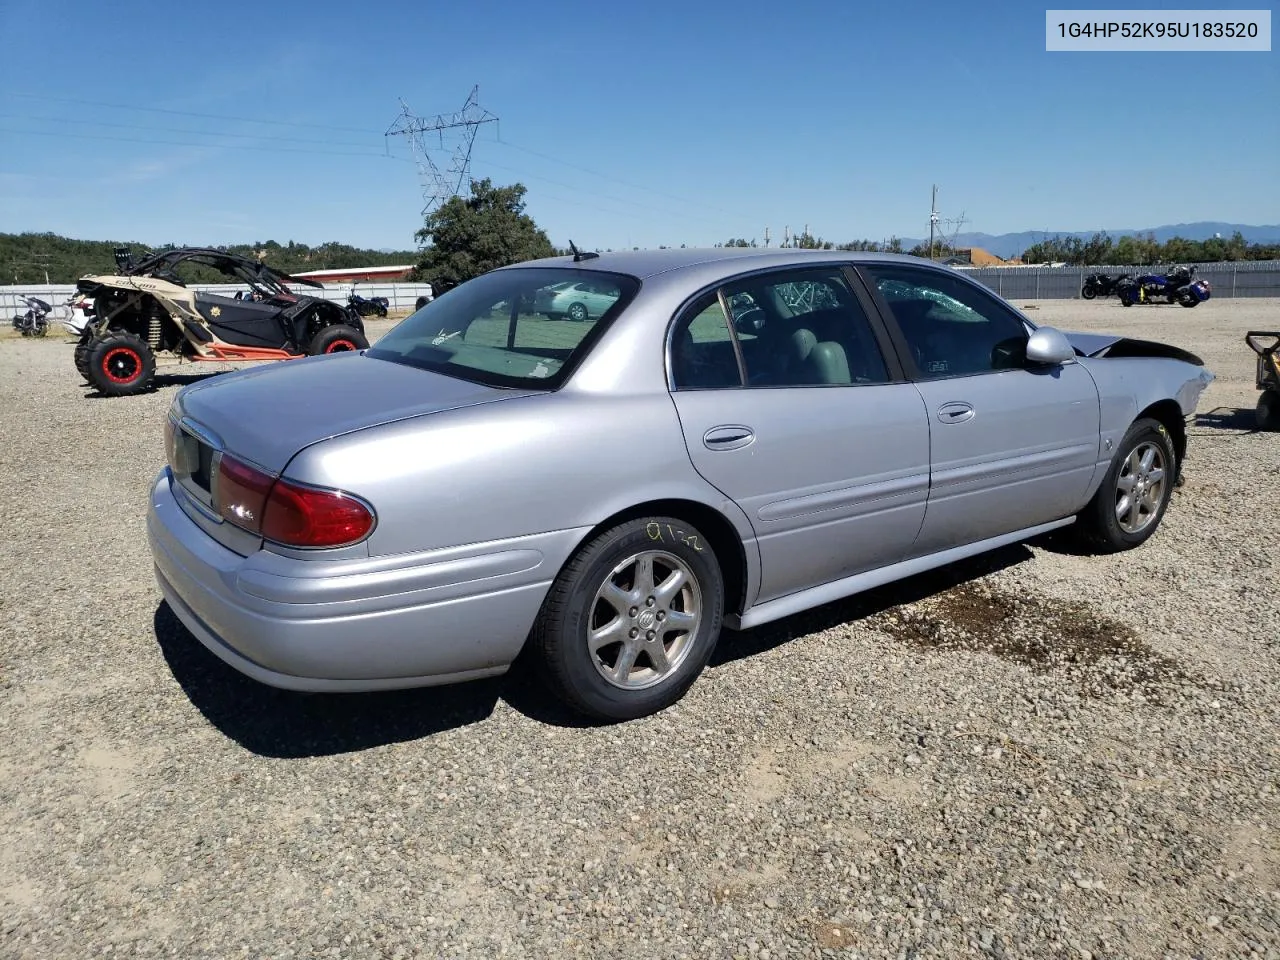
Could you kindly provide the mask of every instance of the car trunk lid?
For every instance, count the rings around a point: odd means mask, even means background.
[[[298,451],[317,442],[365,428],[472,405],[531,395],[537,391],[492,387],[352,352],[279,363],[222,375],[184,389],[180,395],[182,420],[170,454],[182,509],[203,528],[226,547],[244,555],[258,548],[262,540],[218,519],[213,502],[213,483],[220,451],[272,474],[280,474]]]

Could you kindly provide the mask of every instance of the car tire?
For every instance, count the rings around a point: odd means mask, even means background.
[[[589,314],[585,305],[579,302],[575,302],[570,305],[566,312],[568,319],[577,322],[585,322],[589,318]]]
[[[308,344],[307,353],[313,356],[324,354],[367,349],[369,345],[364,335],[353,326],[345,324],[330,324],[317,332]]]
[[[88,356],[88,378],[101,394],[114,397],[132,395],[142,392],[151,385],[155,371],[155,356],[149,345],[135,334],[115,331],[89,345]]]
[[[625,522],[591,539],[565,565],[549,590],[530,638],[540,675],[555,696],[576,713],[605,722],[629,721],[661,711],[681,699],[706,665],[720,636],[724,599],[723,578],[716,555],[699,530],[674,517],[652,516]]]
[[[1257,430],[1270,431],[1280,430],[1280,392],[1269,389],[1263,391],[1258,400],[1255,412]]]
[[[1139,546],[1153,535],[1161,523],[1180,472],[1169,431],[1163,424],[1153,418],[1142,418],[1132,424],[1119,445],[1099,488],[1090,502],[1077,518],[1075,526],[1078,536],[1097,553],[1119,552]]]

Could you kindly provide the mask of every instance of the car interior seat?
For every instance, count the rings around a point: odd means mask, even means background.
[[[799,328],[792,335],[792,344],[798,360],[803,382],[822,385],[837,384],[847,385],[852,383],[847,354],[843,346],[833,340],[818,341],[816,335],[808,328]]]

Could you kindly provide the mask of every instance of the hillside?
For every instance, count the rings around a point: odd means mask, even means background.
[[[174,244],[154,248],[139,242],[76,240],[49,233],[0,234],[0,283],[27,284],[46,282],[70,283],[87,274],[115,272],[113,252],[119,246],[131,247],[137,259],[146,252],[180,246]],[[265,241],[260,243],[231,245],[220,248],[240,255],[259,258],[269,265],[286,273],[293,273],[330,268],[396,265],[416,263],[420,255],[415,251],[368,250],[333,242],[314,247],[292,242]],[[186,245],[201,246],[201,242],[197,239]]]

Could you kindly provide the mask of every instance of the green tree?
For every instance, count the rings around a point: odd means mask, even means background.
[[[454,196],[428,216],[415,236],[419,243],[426,245],[416,271],[421,278],[434,284],[453,286],[503,266],[554,255],[555,249],[544,231],[524,212],[526,188],[519,183],[495,188],[489,178],[472,182],[470,197]]]

